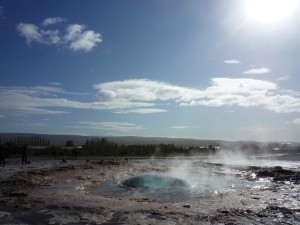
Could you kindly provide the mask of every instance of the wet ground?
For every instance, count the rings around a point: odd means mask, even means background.
[[[279,161],[253,159],[247,162],[228,164],[223,160],[200,158],[168,159],[118,159],[68,160],[64,162],[60,160],[37,160],[28,165],[21,166],[15,162],[9,162],[5,167],[0,167],[0,224],[64,224],[68,225],[85,224],[216,224],[300,224],[300,175],[298,162],[286,163]],[[126,179],[143,176],[159,178],[159,184],[154,187],[152,183],[146,187],[127,186],[123,185]],[[161,177],[170,177],[178,182],[184,181],[184,185],[173,187],[169,182],[166,188],[161,185]]]

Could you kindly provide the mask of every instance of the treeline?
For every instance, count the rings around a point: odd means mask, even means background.
[[[21,146],[25,145],[30,146],[48,146],[50,145],[50,141],[46,137],[42,136],[20,137],[22,136],[14,138],[4,137],[0,136],[0,142],[1,144],[5,144],[10,143],[16,146]]]
[[[171,144],[150,144],[130,145],[124,146],[126,145],[119,145],[113,142],[109,142],[107,138],[97,139],[99,138],[95,138],[86,141],[82,154],[101,156],[149,156],[158,156],[162,157],[169,156],[188,156],[194,154],[212,154],[216,152],[216,147],[212,145],[209,145],[205,147],[199,148],[189,148],[177,145]]]
[[[45,149],[49,147],[50,145],[50,141],[46,137],[42,136],[20,137],[11,138],[9,137],[4,137],[0,136],[0,144],[4,147],[6,155],[15,155],[20,153],[20,150],[23,145],[25,145],[33,149],[41,148]]]
[[[99,139],[95,138],[86,141],[84,148],[80,150],[79,155],[104,156],[166,156],[182,154],[185,155],[189,153],[189,151],[180,146],[176,146],[173,144],[159,144],[131,145],[119,145],[115,143],[110,141],[109,142],[107,138],[103,138]]]
[[[72,140],[67,140],[64,146],[52,146],[46,141],[42,139],[33,138],[29,139],[24,139],[18,138],[15,140],[11,140],[4,145],[6,150],[6,155],[15,155],[20,153],[20,149],[25,143],[28,147],[29,155],[40,156],[59,156],[70,157],[74,155],[74,151],[80,156],[110,157],[116,156],[131,157],[148,157],[155,156],[159,157],[174,156],[186,156],[197,153],[198,154],[206,154],[215,152],[215,148],[211,145],[205,148],[198,149],[196,148],[188,148],[172,144],[151,144],[129,145],[120,145],[108,140],[107,138],[96,138],[88,139],[83,146],[76,146]],[[45,147],[41,148],[34,148],[34,143],[38,144],[43,143],[49,144]],[[35,141],[40,140],[40,142]]]

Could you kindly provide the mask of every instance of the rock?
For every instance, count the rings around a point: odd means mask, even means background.
[[[3,211],[0,211],[0,218],[7,216],[10,216],[11,213]]]
[[[80,180],[87,180],[87,178],[82,176],[76,176],[73,178]]]
[[[28,194],[21,192],[13,192],[9,193],[9,196],[12,197],[27,197],[28,195]]]
[[[273,181],[278,182],[283,182],[287,181],[292,182],[295,184],[299,184],[300,182],[300,172],[286,169],[284,169],[280,166],[277,166],[268,168],[264,168],[248,167],[256,173],[256,179],[260,178],[264,178],[268,177],[273,178]]]
[[[230,213],[228,210],[222,210],[219,212],[227,214]]]

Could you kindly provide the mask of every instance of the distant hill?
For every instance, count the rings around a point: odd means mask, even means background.
[[[47,134],[25,133],[0,133],[0,137],[7,139],[12,139],[20,137],[25,138],[29,138],[35,136],[41,137],[45,138],[49,140],[51,145],[65,145],[67,140],[71,140],[77,145],[81,145],[85,144],[86,140],[94,138],[102,138],[104,137],[113,142],[119,144],[129,145],[140,144],[172,144],[186,146],[196,146],[200,145],[219,144],[227,141],[209,140],[203,140],[183,138],[178,138],[156,137],[150,137],[128,136],[113,136],[109,137],[101,136],[91,136],[69,135],[53,135]]]
[[[128,136],[123,136],[119,137],[108,137],[108,140],[112,141],[119,144],[129,145],[136,144],[171,144],[185,146],[195,146],[204,145],[217,144],[225,141],[213,140],[202,140],[198,139],[180,138],[157,137],[148,137]]]

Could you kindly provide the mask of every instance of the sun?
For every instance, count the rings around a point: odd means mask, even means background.
[[[289,17],[296,8],[298,3],[298,0],[247,0],[246,3],[245,8],[246,6],[247,16],[248,16],[250,20],[256,21],[260,23],[264,23],[268,24],[273,23],[277,23]]]

